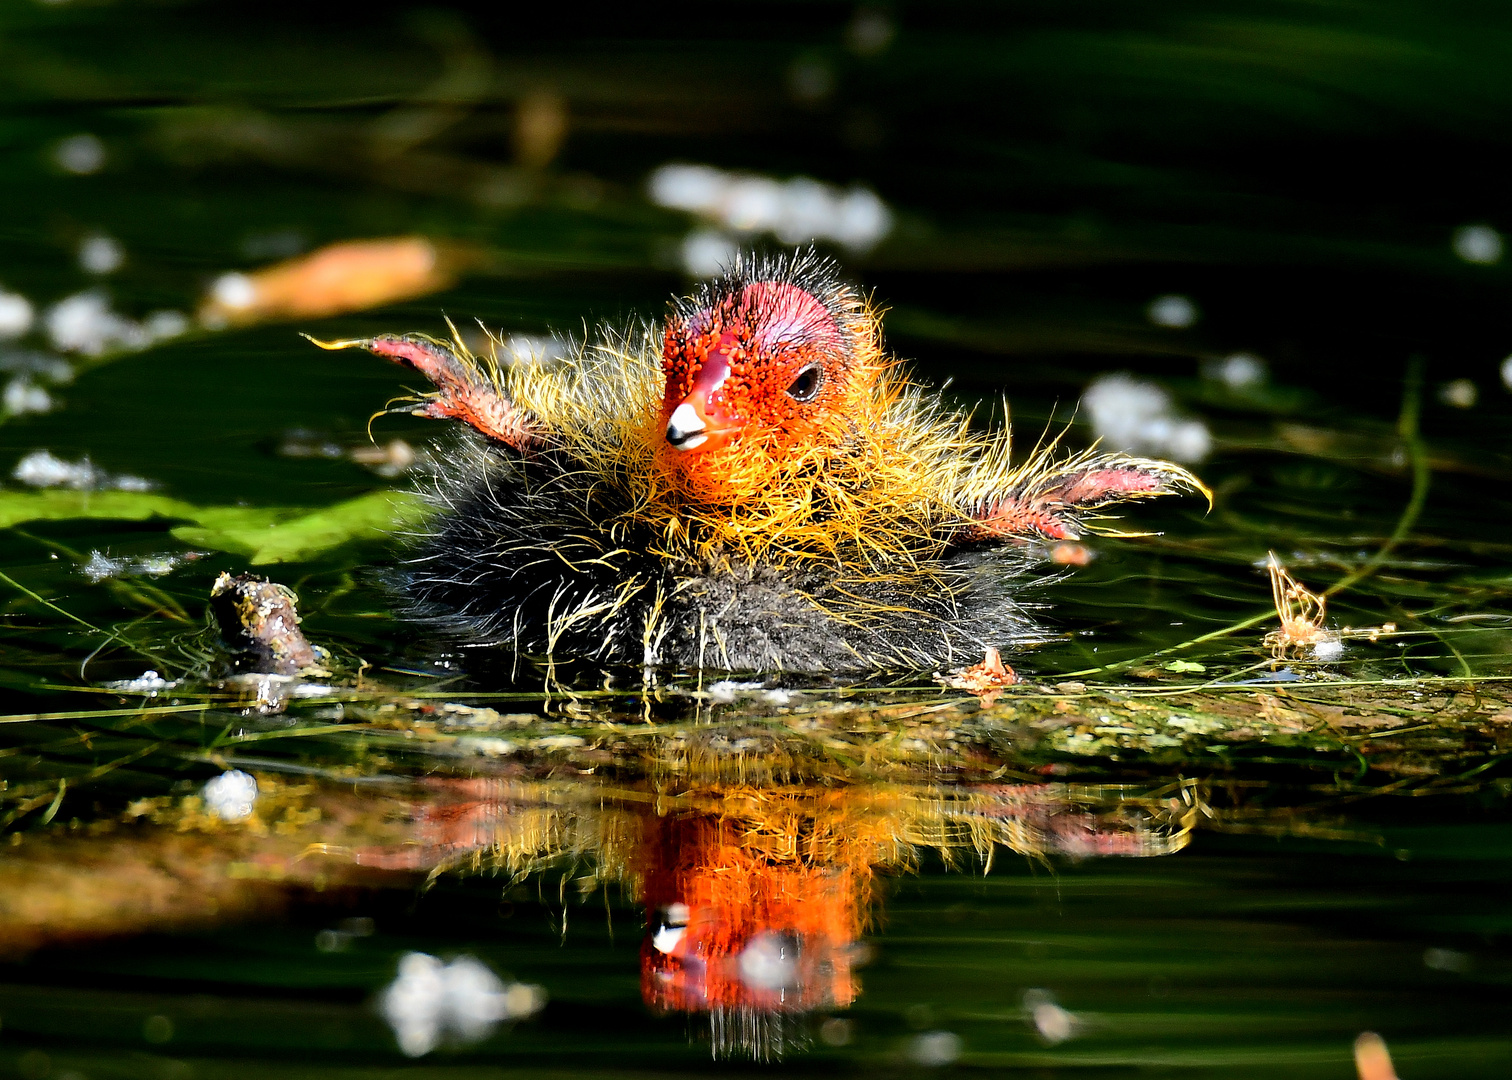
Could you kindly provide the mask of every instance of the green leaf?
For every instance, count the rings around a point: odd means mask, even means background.
[[[142,521],[158,518],[185,522],[170,531],[186,544],[248,556],[254,565],[309,559],[351,541],[379,539],[426,516],[426,507],[413,493],[379,490],[321,509],[274,507],[199,507],[184,501],[151,492],[0,491],[0,528],[37,520],[93,519]]]
[[[1179,659],[1171,661],[1164,665],[1165,669],[1172,672],[1189,673],[1199,673],[1207,671],[1204,664]]]
[[[318,510],[305,512],[254,508],[210,508],[198,514],[196,524],[173,529],[174,535],[187,543],[248,555],[253,565],[305,560],[351,541],[381,539],[399,527],[419,521],[425,514],[424,504],[412,493],[377,491]]]
[[[191,519],[200,512],[192,504],[156,493],[115,491],[99,492],[51,490],[38,492],[0,491],[0,528],[35,520],[57,520],[83,518],[126,520],[147,520],[155,517]]]

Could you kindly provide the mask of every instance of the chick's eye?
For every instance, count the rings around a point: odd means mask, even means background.
[[[787,389],[787,394],[796,401],[803,403],[811,402],[817,395],[823,383],[823,370],[817,365],[811,365],[801,370]]]

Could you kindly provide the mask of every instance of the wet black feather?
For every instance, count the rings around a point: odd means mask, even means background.
[[[534,660],[565,659],[689,670],[828,672],[934,669],[977,662],[986,646],[1005,647],[1044,638],[1013,594],[1029,563],[1022,550],[997,546],[958,549],[919,573],[877,575],[815,561],[782,567],[713,561],[676,567],[647,552],[655,538],[638,528],[621,494],[609,485],[587,485],[569,453],[559,452],[521,456],[466,436],[446,450],[434,470],[429,492],[439,511],[432,530],[416,538],[402,584],[414,612],[476,644],[502,646]]]

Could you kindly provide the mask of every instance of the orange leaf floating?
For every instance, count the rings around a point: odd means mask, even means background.
[[[978,694],[984,709],[994,704],[1005,687],[1018,684],[1022,681],[1011,668],[1003,664],[999,649],[990,647],[985,650],[984,660],[979,664],[936,677],[942,684],[952,688],[968,690]]]
[[[1383,1039],[1377,1033],[1365,1032],[1357,1038],[1354,1045],[1354,1052],[1359,1080],[1398,1080],[1389,1052]]]
[[[229,273],[217,279],[199,316],[206,326],[246,325],[275,320],[324,317],[362,310],[439,291],[454,283],[462,260],[458,250],[441,248],[421,236],[340,242],[249,274]]]
[[[1056,544],[1050,551],[1049,556],[1051,562],[1060,565],[1082,567],[1089,565],[1093,557],[1093,551],[1083,544],[1067,541]]]

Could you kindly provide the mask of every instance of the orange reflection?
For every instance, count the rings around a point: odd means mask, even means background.
[[[805,1015],[850,1007],[860,994],[861,939],[873,917],[875,872],[910,868],[930,849],[951,863],[965,856],[988,864],[999,847],[1034,858],[1161,855],[1183,848],[1202,807],[1195,783],[1183,782],[1152,791],[1109,786],[802,780],[787,759],[780,783],[754,759],[710,758],[697,766],[685,755],[656,765],[650,779],[616,783],[593,776],[535,778],[518,766],[501,764],[493,776],[383,780],[368,788],[258,774],[255,810],[234,824],[214,817],[198,796],[141,800],[107,845],[93,845],[87,859],[69,836],[31,840],[9,854],[12,888],[0,888],[0,951],[30,949],[44,943],[213,923],[274,912],[296,889],[414,883],[415,875],[498,870],[516,877],[559,871],[584,891],[613,882],[646,908],[640,963],[643,998],[654,1010],[707,1015],[716,1055],[773,1058],[802,1037]],[[155,872],[173,887],[157,887]]]
[[[648,929],[641,953],[643,999],[660,1010],[716,1013],[738,1011],[800,1013],[852,1004],[858,989],[850,971],[870,898],[871,867],[855,858],[815,864],[796,851],[776,852],[742,821],[706,816],[679,816],[656,820],[649,831],[642,899],[648,909]]]
[[[1000,785],[858,784],[847,786],[713,782],[662,785],[659,789],[496,779],[430,780],[412,807],[404,842],[352,851],[351,860],[362,867],[399,870],[504,869],[520,874],[546,870],[563,857],[594,860],[599,882],[616,881],[647,909],[640,959],[643,999],[655,1010],[708,1015],[716,1055],[776,1058],[801,1032],[806,1014],[849,1007],[861,991],[854,971],[865,951],[859,942],[873,915],[873,879],[877,869],[910,867],[923,849],[937,849],[948,861],[964,850],[989,861],[997,846],[1034,857],[1150,856],[1183,848],[1199,806],[1190,784],[1157,793],[1051,784]]]

